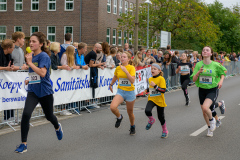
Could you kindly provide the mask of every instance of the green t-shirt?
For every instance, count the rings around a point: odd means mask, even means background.
[[[191,74],[190,79],[193,79],[193,76],[197,74],[197,73],[204,64],[203,71],[199,76],[195,83],[197,87],[203,88],[205,89],[209,89],[217,87],[219,82],[220,82],[221,76],[222,75],[226,76],[225,72],[223,71],[227,71],[227,69],[219,63],[217,62],[212,61],[211,63],[207,65],[202,62],[204,61],[201,61],[197,63],[194,69],[194,71],[192,75]]]

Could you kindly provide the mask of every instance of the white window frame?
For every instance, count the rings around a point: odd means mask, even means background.
[[[66,28],[68,27],[72,27],[72,34],[71,32],[72,38],[72,43],[73,41],[73,26],[64,26],[64,37],[66,33]],[[64,44],[65,42],[65,36],[64,38]]]
[[[30,36],[33,34],[32,29],[33,27],[37,27],[39,32],[39,26],[30,26]]]
[[[126,31],[124,31],[123,35],[124,33],[123,37],[124,35],[124,44],[127,43],[128,43],[128,32]],[[126,37],[125,35],[126,32]]]
[[[31,11],[39,11],[39,4],[39,0],[38,1],[38,2],[33,2],[33,0],[31,0]],[[32,5],[34,4],[38,4],[38,10],[33,10]]]
[[[117,8],[118,0],[112,0],[114,1],[113,4],[113,14],[117,15]]]
[[[120,30],[117,32],[118,36],[118,46],[122,46],[122,30]],[[121,32],[121,36],[119,36],[119,32]],[[120,45],[119,43],[119,39],[121,43]]]
[[[17,0],[15,0],[14,11],[22,11],[23,10],[23,0],[22,1],[22,2],[17,2]],[[22,9],[20,10],[18,10],[16,9],[17,7],[16,8],[17,4],[22,4]]]
[[[56,0],[52,1],[48,0],[48,6],[47,11],[56,11]],[[54,10],[49,8],[50,6],[50,4],[55,4],[55,9]]]
[[[0,35],[5,35],[5,39],[6,39],[7,28],[6,26],[0,26],[1,27],[5,27],[5,31],[6,31],[5,33],[0,33]],[[2,40],[4,39],[0,39],[0,41]]]
[[[113,34],[112,39],[113,37],[112,45],[116,45],[117,32],[117,30],[115,29],[113,29]],[[115,31],[115,35],[114,37],[114,33]],[[115,38],[115,42],[114,40]]]
[[[0,10],[0,12],[4,12],[7,11],[7,4],[7,0],[6,1],[6,2],[0,2],[0,5],[2,5],[6,4],[6,10]]]
[[[107,0],[107,13],[111,13],[111,0]],[[108,11],[108,7],[110,7],[110,11]]]
[[[14,26],[14,32],[16,32],[16,27],[21,27],[21,31],[22,29],[21,33],[23,30],[22,26]]]
[[[69,1],[65,0],[65,11],[73,11],[74,9],[74,0]],[[67,3],[72,3],[73,5],[73,9],[66,9],[67,5]]]
[[[111,38],[110,38],[110,35],[111,35],[111,28],[107,28],[107,33],[109,29],[109,35],[108,34],[106,34],[106,39],[109,38],[109,42],[108,42],[110,46],[110,43],[111,43]],[[108,41],[106,40],[106,41]]]
[[[55,42],[56,40],[56,26],[47,26],[47,39],[49,40],[48,36],[53,36],[54,34],[55,38]],[[49,33],[49,27],[54,27],[55,29],[55,33]]]
[[[129,33],[129,45],[132,45],[132,38],[133,34],[131,33]]]
[[[128,1],[125,1],[125,14],[129,13],[128,12]]]
[[[119,0],[119,15],[123,14],[122,13],[123,4],[123,0]]]

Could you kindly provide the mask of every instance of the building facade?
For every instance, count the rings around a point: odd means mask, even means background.
[[[110,45],[123,46],[123,44],[127,42],[131,44],[133,35],[122,30],[117,30],[118,24],[117,18],[120,18],[120,14],[133,10],[136,0],[0,0],[0,40],[8,38],[11,38],[12,33],[16,31],[23,31],[28,38],[33,32],[40,31],[44,33],[51,42],[56,41],[64,44],[64,34],[70,32],[73,36],[73,42],[84,42],[90,45],[100,42],[107,41]]]

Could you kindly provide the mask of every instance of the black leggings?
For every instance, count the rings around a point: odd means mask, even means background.
[[[46,119],[51,122],[54,126],[55,130],[59,128],[58,121],[56,117],[53,113],[53,95],[48,95],[40,98],[36,96],[36,94],[32,92],[28,92],[27,96],[23,113],[22,117],[21,126],[21,134],[22,142],[27,142],[27,138],[29,129],[29,123],[31,116],[32,113],[38,103],[40,103],[44,112]]]
[[[186,100],[188,100],[188,94],[187,87],[190,82],[189,74],[187,75],[181,75],[180,78],[181,83],[183,92],[184,92],[184,97],[185,95]]]
[[[153,102],[152,101],[148,101],[147,106],[146,104],[145,114],[148,116],[152,116],[152,108],[153,110],[154,106],[158,106],[157,107],[158,118],[161,123],[161,125],[164,125],[165,123],[164,108],[166,107],[161,107],[157,105]]]

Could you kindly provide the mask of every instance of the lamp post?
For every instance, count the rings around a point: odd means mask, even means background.
[[[147,26],[147,50],[149,47],[149,4],[151,4],[153,3],[149,0],[147,0],[144,2],[148,4],[148,13]]]
[[[139,0],[136,0],[136,7],[135,20],[135,24],[134,37],[135,37],[134,44],[134,51],[138,51],[138,33],[139,19]]]

